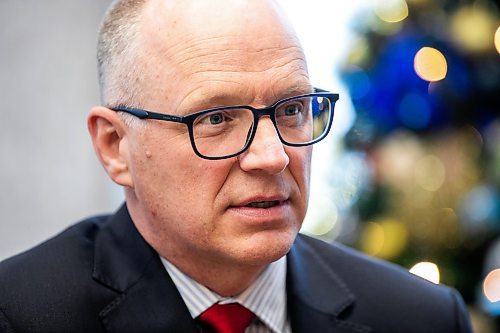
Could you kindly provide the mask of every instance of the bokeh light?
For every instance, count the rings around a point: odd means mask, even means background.
[[[494,14],[487,8],[476,4],[469,6],[465,6],[459,9],[453,16],[451,22],[451,29],[452,35],[456,42],[465,49],[472,52],[481,52],[486,51],[492,48],[491,37],[494,33],[496,25],[496,20]]]
[[[420,129],[424,128],[429,124],[431,116],[431,109],[428,101],[425,96],[416,92],[409,92],[402,98],[399,107],[399,116],[402,123],[406,126],[410,128],[416,129]]]
[[[360,99],[366,96],[369,92],[371,88],[371,84],[369,76],[367,74],[361,67],[353,65],[349,65],[345,70],[345,76],[344,80],[350,92],[351,98],[355,100]]]
[[[401,253],[407,244],[408,238],[408,231],[405,224],[392,219],[385,219],[375,222],[367,222],[361,236],[361,247],[364,252],[370,255],[386,259],[392,259]]]
[[[487,275],[484,281],[483,286],[483,290],[484,294],[489,301],[492,302],[496,302],[500,301],[500,268],[492,271]]]
[[[341,225],[339,222],[339,214],[338,209],[334,201],[328,196],[322,196],[315,199],[318,209],[314,211],[314,216],[308,216],[304,222],[301,231],[307,234],[315,236],[324,236],[329,233],[331,233],[335,228],[337,233],[340,232]],[[333,234],[331,238],[336,238]]]
[[[399,22],[403,20],[407,17],[409,13],[408,6],[405,0],[377,0],[375,4],[375,8],[374,9],[377,16],[382,20],[386,22],[391,23]]]
[[[421,144],[412,133],[405,131],[400,131],[392,134],[381,144],[375,156],[379,168],[378,173],[380,180],[396,188],[407,185],[414,179],[408,170],[412,170],[420,157],[422,156],[424,149]]]
[[[448,67],[446,59],[442,53],[438,50],[434,48],[430,47],[422,47],[416,54],[414,60],[414,68],[416,72],[419,77],[426,81],[432,82],[441,80],[445,78],[447,73]]]
[[[370,49],[367,41],[366,38],[357,38],[355,42],[354,43],[353,48],[349,54],[348,57],[348,63],[353,64],[362,64],[370,60]]]
[[[475,187],[468,192],[464,199],[463,206],[465,215],[470,222],[483,222],[493,217],[496,207],[498,199],[495,194],[495,190],[489,187],[490,186],[481,185]]]
[[[443,185],[446,175],[446,171],[443,163],[437,156],[431,155],[427,155],[420,159],[417,163],[415,167],[415,182],[422,188],[428,191],[433,192],[437,191]]]
[[[494,38],[494,42],[497,52],[500,53],[500,25],[496,30],[496,32]]]
[[[377,223],[372,222],[368,222],[365,227],[361,237],[362,250],[366,253],[370,255],[375,256],[380,253],[384,245],[385,241],[385,234],[383,228]]]
[[[420,262],[416,264],[410,269],[411,273],[421,277],[436,284],[439,284],[440,280],[440,272],[438,267],[435,263],[429,262]]]

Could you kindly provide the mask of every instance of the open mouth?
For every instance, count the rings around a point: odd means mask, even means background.
[[[256,208],[269,208],[277,206],[280,204],[280,201],[262,201],[260,202],[253,202],[245,206],[245,207]]]

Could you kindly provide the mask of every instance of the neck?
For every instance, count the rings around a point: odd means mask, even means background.
[[[202,269],[198,266],[186,265],[184,257],[182,260],[178,261],[173,258],[164,257],[185,274],[194,280],[221,296],[226,297],[236,296],[246,290],[259,276],[265,268],[267,266],[253,266],[249,267],[235,266],[223,266],[219,264],[206,262],[202,265]]]

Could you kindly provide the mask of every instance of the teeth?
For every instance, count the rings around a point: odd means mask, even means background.
[[[264,201],[262,202],[255,202],[251,203],[246,207],[259,208],[269,208],[275,206],[279,204],[279,201]]]

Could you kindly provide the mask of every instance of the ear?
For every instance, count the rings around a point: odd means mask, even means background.
[[[93,144],[94,149],[101,163],[108,174],[113,181],[120,185],[133,188],[133,183],[131,175],[129,171],[128,162],[128,154],[129,150],[127,138],[127,128],[117,113],[105,107],[98,106],[91,109],[87,121],[88,128]]]

